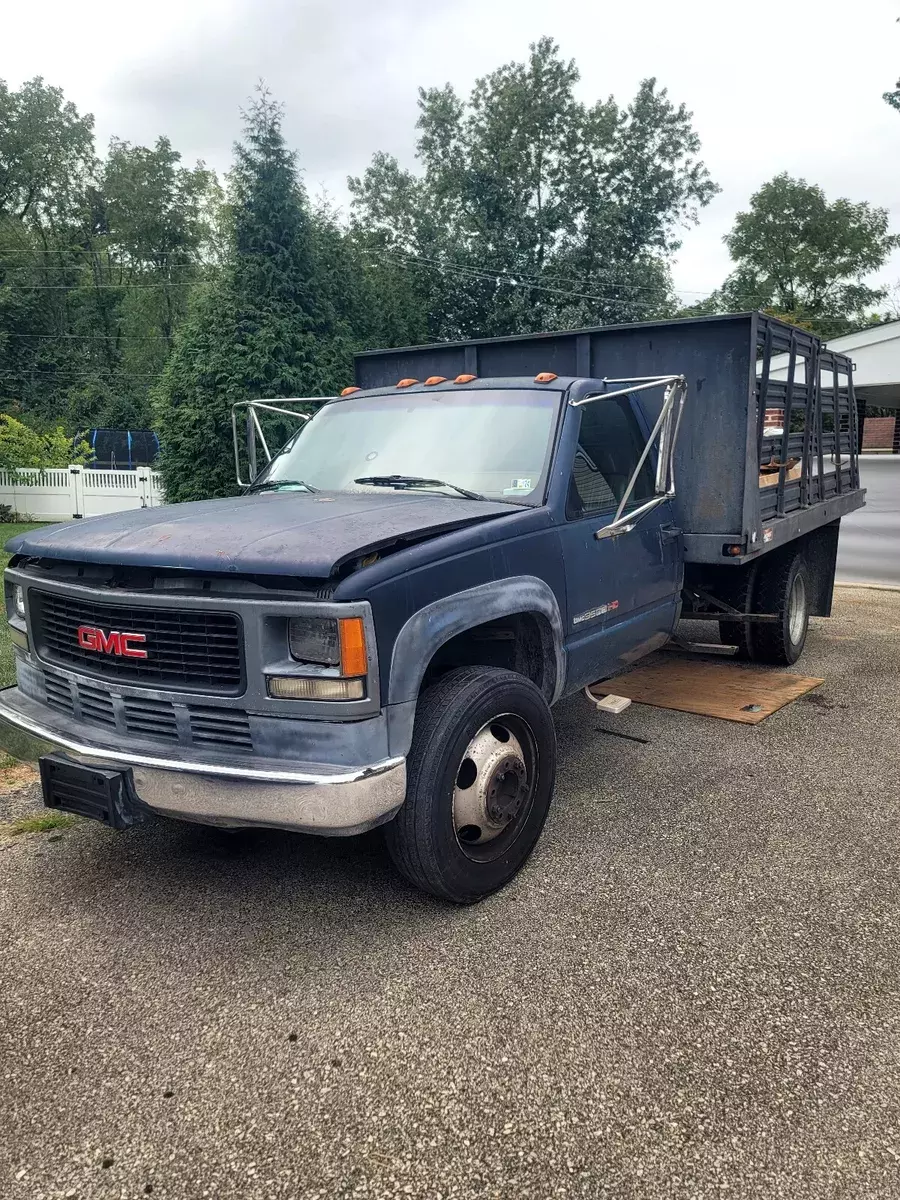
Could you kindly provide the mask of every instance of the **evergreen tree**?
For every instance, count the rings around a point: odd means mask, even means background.
[[[262,86],[244,116],[244,140],[235,147],[235,164],[229,180],[229,245],[220,275],[198,291],[189,314],[179,331],[156,398],[157,425],[163,441],[162,469],[169,501],[231,494],[236,490],[231,446],[230,409],[235,400],[327,394],[347,379],[347,367],[334,347],[339,324],[315,261],[324,231],[317,232],[297,171],[295,155],[286,148],[282,132],[282,109]]]

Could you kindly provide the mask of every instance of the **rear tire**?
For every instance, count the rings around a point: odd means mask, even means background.
[[[467,667],[451,671],[422,693],[418,704],[412,746],[407,761],[407,796],[398,816],[385,827],[385,840],[391,859],[403,875],[420,889],[457,904],[473,904],[505,885],[524,865],[541,833],[552,797],[556,766],[556,734],[549,708],[539,688],[521,675],[499,668]]]
[[[723,584],[718,588],[719,598],[741,612],[754,612],[754,596],[758,564],[754,563],[745,568],[734,568],[723,580]],[[749,623],[722,620],[718,622],[720,640],[725,645],[733,645],[737,647],[737,658],[746,661],[754,658],[754,627]]]
[[[755,661],[781,665],[794,665],[803,651],[808,631],[811,589],[810,577],[802,554],[797,553],[790,557],[767,564],[761,570],[756,588],[755,603],[758,613],[775,613],[779,618],[778,623],[760,623],[753,627],[753,657]]]

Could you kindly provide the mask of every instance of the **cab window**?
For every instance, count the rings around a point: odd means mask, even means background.
[[[612,512],[617,509],[645,446],[645,440],[626,395],[608,400],[596,400],[580,407],[581,421],[579,439],[568,490],[567,516],[570,520]],[[655,494],[653,468],[649,458],[642,467],[629,500],[629,508],[650,500]]]

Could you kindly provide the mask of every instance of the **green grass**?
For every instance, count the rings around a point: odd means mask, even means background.
[[[5,607],[0,607],[0,687],[7,687],[15,682],[12,645],[5,614]],[[0,523],[0,570],[4,570],[10,557],[4,550],[6,542],[16,535],[40,527],[40,523]]]
[[[68,828],[77,823],[78,818],[72,815],[56,812],[49,812],[36,816],[18,819],[5,827],[5,832],[14,835],[33,833],[49,832],[55,830]]]

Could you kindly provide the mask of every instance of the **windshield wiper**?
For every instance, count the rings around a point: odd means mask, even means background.
[[[487,500],[485,496],[452,483],[436,479],[395,474],[396,475],[362,477],[354,480],[355,483],[380,487],[393,487],[399,490],[424,486],[450,488],[466,498],[482,501]]]
[[[291,479],[273,479],[266,480],[258,484],[253,484],[246,490],[250,493],[266,490],[271,490],[282,486],[297,487],[301,487],[305,489],[309,492],[316,492],[320,490],[304,481]]]

